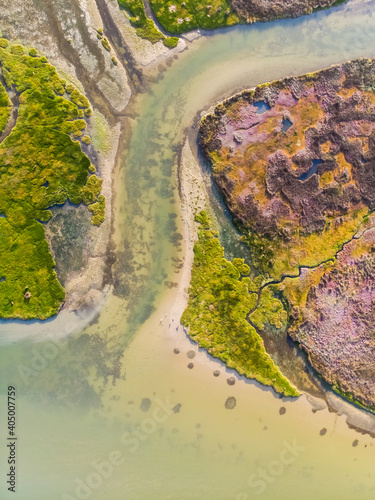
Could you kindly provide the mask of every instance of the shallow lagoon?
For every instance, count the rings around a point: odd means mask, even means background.
[[[117,273],[119,296],[109,294],[100,312],[87,317],[63,314],[46,323],[35,322],[23,326],[16,322],[1,322],[0,379],[2,383],[0,405],[1,435],[5,432],[5,389],[8,384],[16,385],[18,393],[17,423],[18,445],[18,491],[15,497],[24,500],[64,499],[73,498],[148,500],[168,499],[243,500],[252,498],[283,499],[373,499],[375,488],[372,463],[374,439],[348,428],[343,417],[324,409],[314,413],[305,396],[294,402],[277,399],[272,391],[240,378],[233,387],[225,381],[232,374],[189,342],[180,328],[161,329],[159,322],[170,312],[174,289],[166,289],[165,280],[178,281],[171,258],[182,259],[183,242],[179,238],[178,202],[175,157],[187,127],[198,123],[201,111],[236,91],[288,75],[305,73],[353,58],[375,56],[375,1],[349,1],[344,6],[295,20],[223,30],[195,42],[136,103],[138,115],[131,123],[132,133],[124,153],[123,168],[116,177],[117,203],[115,208],[116,240],[122,242],[120,264]],[[5,471],[6,450],[2,443],[0,451],[0,470]],[[234,410],[227,410],[224,405],[228,397],[236,397]],[[187,353],[195,350],[194,368],[189,371]],[[211,202],[219,215],[223,207],[213,194]],[[375,430],[374,417],[367,416],[368,426]],[[152,403],[147,412],[142,404],[144,398]],[[221,220],[230,233],[230,222],[223,216]],[[120,360],[123,366],[122,379],[116,366]],[[6,491],[3,479],[0,484],[1,497]],[[212,374],[218,367],[221,373],[216,379]],[[177,345],[180,350],[178,356],[172,352]],[[233,231],[227,240],[236,239]]]

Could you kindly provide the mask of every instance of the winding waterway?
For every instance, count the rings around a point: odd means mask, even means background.
[[[109,292],[100,312],[84,318],[64,313],[45,323],[0,322],[0,380],[17,387],[17,492],[13,497],[24,500],[78,499],[145,500],[244,500],[256,498],[273,499],[373,499],[375,490],[373,437],[348,428],[344,417],[323,407],[315,412],[305,396],[295,401],[282,400],[258,384],[237,377],[235,385],[228,385],[229,370],[190,343],[172,313],[175,289],[166,287],[166,281],[178,282],[185,247],[178,207],[177,170],[178,148],[197,123],[201,112],[216,102],[244,88],[289,75],[305,73],[357,57],[375,57],[375,1],[349,1],[346,5],[299,19],[230,29],[194,41],[145,93],[137,97],[121,168],[116,177],[115,237],[118,247],[116,296]],[[10,497],[2,474],[6,469],[7,450],[1,434],[0,465],[0,498]],[[6,413],[5,386],[0,387],[0,432],[5,433]],[[375,431],[375,418],[360,411],[369,429]],[[236,406],[231,410],[224,407],[228,397],[235,398]],[[220,205],[212,195],[213,205],[219,213]],[[341,400],[328,394],[337,407]],[[215,369],[220,369],[220,377],[212,376]]]

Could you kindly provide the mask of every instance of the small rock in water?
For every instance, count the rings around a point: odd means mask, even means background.
[[[187,356],[189,359],[193,359],[194,358],[196,354],[195,351],[191,350],[187,352]]]
[[[194,366],[194,364],[192,363],[190,363],[186,366],[190,369],[192,369]]]
[[[280,407],[279,411],[280,415],[284,415],[286,412],[286,408],[284,407]]]
[[[180,353],[180,349],[178,348],[174,348],[173,352],[176,354],[179,354]]]
[[[213,373],[214,376],[217,377],[220,375],[220,371],[219,370],[215,370]]]
[[[151,400],[148,398],[143,398],[141,403],[140,408],[143,412],[147,412],[150,408],[151,404]]]
[[[183,404],[180,403],[176,404],[173,408],[173,412],[175,413],[179,413],[180,411],[180,409],[182,405]]]
[[[229,377],[227,380],[228,385],[232,386],[234,385],[236,381],[235,377]]]
[[[234,397],[228,397],[225,403],[225,408],[228,409],[234,409],[236,405],[236,398]]]
[[[353,441],[352,446],[355,447],[359,444],[359,442],[357,439]]]
[[[327,432],[327,429],[326,428],[322,428],[320,431],[320,436],[324,436]]]

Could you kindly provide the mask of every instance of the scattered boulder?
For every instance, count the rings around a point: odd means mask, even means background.
[[[175,413],[179,413],[180,411],[180,409],[182,405],[183,404],[180,403],[176,404],[173,408],[173,412]]]
[[[141,403],[140,408],[143,412],[148,412],[148,411],[150,408],[151,404],[151,400],[148,398],[143,398]]]
[[[225,408],[231,410],[235,408],[236,404],[236,398],[234,397],[228,397],[225,403]]]

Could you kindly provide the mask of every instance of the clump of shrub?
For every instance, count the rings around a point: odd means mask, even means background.
[[[89,103],[86,97],[82,94],[76,89],[71,92],[71,101],[79,107],[86,108],[90,107],[89,106]]]
[[[104,221],[105,215],[105,198],[103,195],[99,195],[97,202],[88,206],[88,210],[92,213],[92,221],[91,219],[92,224],[98,226]]]
[[[84,204],[88,205],[94,202],[97,198],[101,190],[103,179],[98,178],[96,175],[91,175],[88,179],[86,184],[81,190],[82,200]]]
[[[24,53],[24,49],[21,45],[17,44],[13,45],[11,45],[10,50],[12,54],[19,55],[23,55]]]
[[[83,143],[87,145],[91,144],[91,139],[88,135],[84,135],[81,140],[82,140]]]
[[[165,46],[171,49],[176,47],[178,45],[179,39],[178,37],[166,37],[165,39],[164,37],[163,43]]]
[[[74,85],[73,85],[70,83],[68,83],[65,87],[65,89],[66,93],[71,94],[75,89]]]
[[[101,41],[103,46],[107,51],[111,51],[111,47],[109,43],[107,38],[105,36]]]

